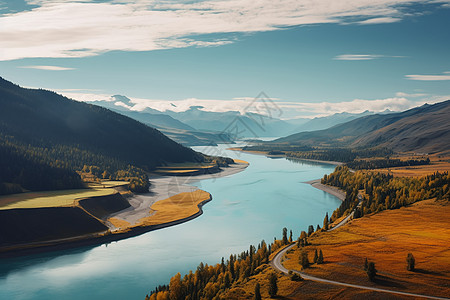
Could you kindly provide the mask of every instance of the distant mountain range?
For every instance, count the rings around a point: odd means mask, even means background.
[[[422,106],[398,113],[382,114],[369,115],[322,130],[307,132],[302,132],[278,139],[272,142],[274,144],[280,144],[333,147],[386,147],[396,151],[412,151],[420,153],[427,153],[448,152],[450,148],[450,100],[431,105],[426,104]]]
[[[340,113],[336,113],[330,116],[318,117],[311,119],[301,119],[305,121],[305,122],[296,128],[294,133],[302,132],[307,131],[313,131],[325,129],[329,128],[338,124],[345,123],[350,121],[364,116],[373,115],[374,113],[367,110],[362,113],[350,113],[344,112]],[[387,110],[382,113],[383,114],[391,113],[391,111]]]
[[[233,141],[227,133],[211,130],[198,130],[185,123],[178,120],[169,115],[147,107],[144,111],[136,111],[128,109],[122,106],[116,105],[115,103],[120,102],[126,104],[131,104],[131,100],[125,96],[115,95],[111,97],[114,101],[99,101],[89,102],[92,104],[99,105],[139,121],[152,127],[156,128],[175,141],[186,146],[196,146],[215,145],[219,143],[233,143]]]
[[[140,112],[134,111],[127,108],[134,105],[129,98],[121,95],[115,95],[111,97],[111,101],[102,101],[90,102],[108,108],[147,124],[157,128],[173,139],[183,144],[191,146],[198,145],[207,145],[216,143],[231,142],[233,140],[247,138],[255,139],[267,137],[275,137],[303,131],[311,131],[328,128],[360,117],[373,114],[373,112],[366,111],[360,114],[342,113],[337,113],[329,116],[313,118],[314,119],[304,118],[285,120],[249,112],[243,115],[238,111],[216,112],[206,111],[200,106],[192,106],[188,110],[181,112],[177,112],[168,110],[163,112],[154,109],[148,108]]]

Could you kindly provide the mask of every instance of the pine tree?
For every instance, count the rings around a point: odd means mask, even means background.
[[[287,227],[283,228],[283,236],[282,240],[284,245],[286,245],[288,243],[287,234],[287,228],[285,228]]]
[[[300,254],[300,263],[303,269],[305,269],[309,267],[310,263],[308,257],[308,253],[304,250],[302,250]]]
[[[234,260],[234,259],[233,255],[230,255],[229,266],[229,268],[232,278],[235,278]]]
[[[314,233],[314,226],[313,225],[309,225],[308,230],[308,236],[309,236],[313,235],[311,234]]]
[[[317,264],[323,264],[324,260],[323,253],[321,249],[320,248],[317,262]]]
[[[170,300],[180,300],[184,299],[183,287],[181,281],[181,277],[180,273],[178,273],[173,277],[171,278],[169,286],[169,294]]]
[[[313,262],[315,265],[318,261],[318,253],[317,249],[315,249]]]
[[[221,262],[221,271],[223,274],[226,270],[225,262],[224,261],[224,257],[222,257]]]
[[[367,271],[366,271],[370,281],[374,281],[377,271],[375,267],[375,263],[373,262],[369,262],[368,264]]]
[[[293,242],[292,241],[292,236],[293,234],[291,229],[290,232],[289,243]]]
[[[323,228],[324,230],[328,230],[329,223],[329,219],[328,214],[327,212],[323,222]]]
[[[408,253],[406,260],[407,262],[407,270],[410,271],[414,271],[415,269],[415,259],[412,253]]]
[[[269,291],[268,291],[271,298],[275,297],[276,296],[278,291],[277,280],[277,276],[273,271],[269,276]]]
[[[301,231],[300,237],[301,241],[300,240],[301,246],[305,246],[308,245],[307,237],[307,233],[305,231]]]
[[[226,272],[224,278],[224,284],[225,288],[229,288],[231,285],[231,279],[230,272]]]
[[[259,300],[263,299],[261,297],[260,288],[260,284],[258,283],[256,283],[255,287],[255,291],[254,300]]]

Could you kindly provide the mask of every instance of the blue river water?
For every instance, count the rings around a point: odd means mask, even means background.
[[[220,177],[200,181],[192,184],[211,193],[214,199],[203,207],[204,214],[189,222],[109,244],[0,260],[0,299],[109,299],[144,299],[145,295],[157,285],[169,283],[170,277],[179,272],[184,274],[197,267],[200,262],[211,264],[219,263],[222,256],[226,258],[231,254],[247,250],[250,244],[257,244],[264,239],[270,243],[275,237],[280,238],[283,226],[293,230],[295,238],[310,225],[321,224],[326,211],[330,214],[341,203],[338,199],[305,183],[307,181],[320,178],[334,170],[334,165],[306,162],[295,162],[280,158],[273,159],[263,156],[230,151],[222,145],[215,148],[195,147],[195,150],[210,153],[218,153],[247,161],[251,164],[245,171],[226,177]]]

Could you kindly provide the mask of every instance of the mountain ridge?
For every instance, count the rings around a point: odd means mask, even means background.
[[[420,107],[410,109],[403,112],[386,114],[378,114],[361,117],[345,123],[339,124],[327,129],[315,131],[298,133],[272,141],[273,144],[285,144],[319,146],[338,146],[369,147],[382,146],[389,147],[397,151],[412,151],[429,152],[428,149],[434,152],[447,151],[450,143],[450,123],[446,116],[449,112],[450,106],[450,100],[442,102],[431,105],[427,104]],[[408,138],[408,143],[399,144],[400,139]],[[414,134],[408,133],[410,130],[407,126],[414,127]],[[414,123],[421,119],[424,120],[418,125]],[[435,114],[439,114],[439,120],[435,120]],[[422,143],[417,140],[422,138]],[[442,141],[437,139],[442,137]],[[401,130],[395,127],[401,127]]]

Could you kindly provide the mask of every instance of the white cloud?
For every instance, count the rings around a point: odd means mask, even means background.
[[[334,58],[336,60],[371,60],[383,57],[382,55],[361,54],[360,54],[342,54],[344,55],[339,55]]]
[[[348,112],[349,113],[361,113],[365,111],[380,112],[387,110],[396,111],[400,111],[408,109],[416,105],[415,103],[403,97],[393,97],[391,98],[370,100],[356,99],[351,101],[337,102],[303,103],[296,103],[291,107],[296,109],[300,112],[307,112],[310,114],[317,116],[324,116],[336,113]]]
[[[82,57],[96,55],[112,50],[127,51],[143,51],[194,46],[218,46],[233,42],[231,38],[209,39],[197,37],[220,33],[242,33],[277,30],[291,26],[307,24],[360,22],[358,24],[371,24],[397,21],[406,15],[401,10],[407,5],[429,1],[421,0],[350,0],[344,1],[322,0],[208,0],[195,3],[157,0],[142,0],[136,1],[126,0],[105,2],[101,3],[87,0],[29,0],[28,3],[38,5],[38,7],[28,11],[3,15],[0,18],[0,60],[10,60],[34,57]],[[449,3],[443,0],[439,3]]]
[[[443,74],[441,75],[405,75],[406,78],[410,80],[425,81],[445,81],[450,80],[450,72],[443,72]]]
[[[365,25],[377,24],[390,23],[398,22],[402,20],[401,18],[393,17],[379,17],[377,18],[373,18],[358,22],[358,24]]]
[[[272,98],[271,99],[275,104],[277,109],[282,110],[281,117],[287,119],[299,117],[305,117],[309,118],[330,115],[343,112],[354,113],[361,113],[367,110],[374,112],[382,112],[386,110],[395,111],[403,111],[427,103],[431,104],[450,99],[450,96],[441,96],[422,94],[409,94],[398,92],[395,97],[380,99],[367,100],[363,99],[355,99],[351,101],[310,103],[308,102],[290,102]],[[215,112],[238,111],[242,114],[248,112],[263,113],[264,109],[261,102],[253,102],[255,97],[243,97],[225,100],[211,99],[201,99],[193,98],[177,100],[151,99],[127,97],[131,100],[126,104],[122,101],[117,101],[116,97],[112,97],[104,94],[100,94],[67,92],[59,91],[66,96],[81,101],[89,102],[92,101],[100,101],[115,102],[115,105],[125,107],[132,110],[141,111],[147,108],[155,109],[163,112],[167,110],[179,112],[186,111],[192,106],[203,106],[202,110]],[[411,100],[407,98],[415,98],[415,100]]]
[[[62,67],[58,66],[40,65],[31,65],[29,66],[21,66],[18,68],[25,68],[42,70],[55,71],[62,71],[69,70],[73,70],[76,68]]]
[[[413,94],[401,92],[398,92],[394,95],[397,97],[408,97],[412,98],[421,97],[427,96],[427,94],[423,93],[413,93]]]
[[[382,58],[403,58],[406,56],[393,56],[385,55],[367,54],[342,54],[344,55],[339,55],[333,58],[335,60],[347,60],[351,61],[366,60],[372,60]]]
[[[116,102],[115,101],[114,105],[126,108],[130,110],[132,109],[132,107],[120,101]]]

